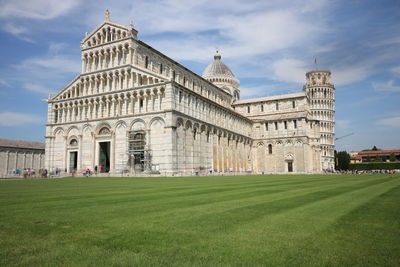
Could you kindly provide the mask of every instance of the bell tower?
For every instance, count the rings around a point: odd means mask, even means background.
[[[321,165],[323,169],[334,169],[335,164],[334,160],[335,140],[335,88],[331,81],[331,72],[328,70],[313,70],[306,73],[306,84],[304,88],[310,102],[310,110],[314,118],[320,121],[320,127],[321,137],[320,141],[321,147]]]

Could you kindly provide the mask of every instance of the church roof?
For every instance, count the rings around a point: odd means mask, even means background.
[[[16,148],[29,149],[35,149],[44,150],[45,148],[45,143],[39,142],[30,141],[14,140],[4,139],[0,139],[0,147]]]
[[[280,95],[270,96],[249,99],[239,100],[234,103],[234,105],[247,104],[262,102],[274,101],[279,100],[289,99],[293,98],[297,98],[306,97],[306,95],[303,91],[301,92],[293,93]]]
[[[219,78],[225,78],[236,79],[234,75],[228,66],[221,61],[221,55],[217,53],[214,57],[214,61],[207,66],[203,73],[202,77],[206,79]]]

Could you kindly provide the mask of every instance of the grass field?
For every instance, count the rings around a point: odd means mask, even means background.
[[[400,266],[400,175],[270,175],[264,176],[173,178],[79,178],[0,181],[0,264],[4,266],[24,265],[29,266],[47,265],[84,266],[123,266],[127,265],[148,266],[216,266],[236,265],[255,266]]]

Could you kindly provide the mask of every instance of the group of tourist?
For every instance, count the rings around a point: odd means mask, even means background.
[[[376,170],[339,170],[327,169],[323,171],[325,172],[324,173],[344,174],[393,174],[400,173],[400,171],[399,169],[391,170],[382,170],[384,169]]]

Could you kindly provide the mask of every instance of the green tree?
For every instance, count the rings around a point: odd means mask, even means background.
[[[394,153],[391,153],[389,159],[391,162],[397,161],[396,160],[396,158]]]
[[[381,156],[377,156],[375,159],[375,162],[383,162],[383,160]]]
[[[341,151],[337,153],[337,168],[341,170],[347,170],[349,169],[350,161],[350,154],[345,151]]]
[[[380,150],[374,145],[372,149],[372,151],[375,151]]]

